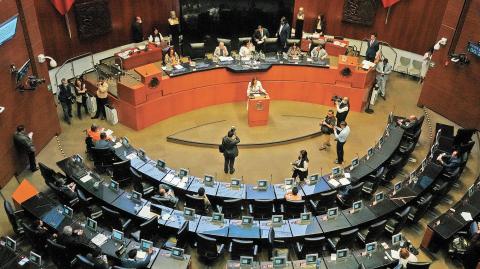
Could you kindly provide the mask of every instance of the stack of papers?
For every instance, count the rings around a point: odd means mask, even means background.
[[[119,142],[118,142],[112,147],[115,149],[117,149],[121,147],[123,145]]]
[[[136,153],[131,153],[125,157],[128,159],[131,160],[137,157]]]
[[[467,212],[462,212],[461,215],[464,219],[466,221],[473,221],[473,219],[471,213]]]
[[[340,184],[338,181],[332,178],[333,179],[331,179],[327,182],[334,187],[338,187]]]
[[[184,68],[182,65],[178,64],[174,66],[175,69],[180,70]]]
[[[88,174],[86,175],[79,180],[83,183],[85,183],[91,180],[93,178]]]
[[[338,181],[343,185],[341,186],[349,185],[351,182],[346,178],[342,178]]]
[[[108,237],[107,237],[103,234],[100,233],[95,236],[95,237],[91,239],[91,242],[99,247],[101,247],[108,239]]]
[[[362,64],[362,68],[367,70],[375,66],[375,63],[365,60],[363,60],[361,64]]]
[[[219,60],[222,61],[233,61],[234,59],[232,57],[228,56],[219,56]]]
[[[141,250],[138,250],[137,252],[136,259],[142,260],[146,258],[147,254],[147,253]]]

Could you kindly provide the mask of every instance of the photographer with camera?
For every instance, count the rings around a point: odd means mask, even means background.
[[[337,126],[340,126],[340,123],[346,121],[347,116],[349,111],[350,106],[349,103],[349,99],[348,97],[344,97],[334,96],[333,98],[332,96],[332,101],[335,103],[337,112],[336,114],[337,122]]]
[[[71,120],[70,119],[72,116],[72,105],[75,101],[76,103],[76,98],[74,94],[73,93],[73,88],[71,84],[64,78],[62,78],[61,83],[60,87],[59,85],[58,99],[62,107],[63,112],[64,116],[64,120],[69,124],[71,124]]]
[[[219,150],[222,154],[223,152],[225,162],[224,163],[224,171],[227,175],[227,173],[233,174],[235,172],[234,165],[235,159],[238,155],[239,154],[237,145],[240,141],[239,137],[236,134],[236,129],[237,128],[233,127],[228,131],[227,136],[223,137],[221,145],[219,146]]]

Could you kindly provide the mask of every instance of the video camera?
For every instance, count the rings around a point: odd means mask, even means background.
[[[335,95],[331,98],[331,101],[335,103],[337,102],[341,102],[343,99],[343,97]]]
[[[27,84],[28,82],[28,84],[31,88],[35,88],[39,85],[43,83],[45,83],[46,80],[43,78],[44,79],[40,79],[34,76],[29,76],[28,79]]]

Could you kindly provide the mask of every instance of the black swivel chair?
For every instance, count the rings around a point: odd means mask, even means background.
[[[108,208],[104,206],[102,206],[102,222],[107,226],[114,229],[122,231],[126,231],[128,227],[131,222],[131,219],[129,219],[123,218],[119,212]]]
[[[131,161],[127,159],[127,160],[122,161],[113,163],[111,168],[112,174],[112,178],[119,183],[120,187],[124,188],[130,184],[132,177],[130,170],[131,165]]]
[[[285,218],[299,218],[301,214],[301,213],[305,213],[305,202],[304,200],[294,201],[287,200],[282,204],[281,205],[281,213],[285,215]]]
[[[316,213],[318,215],[325,214],[329,208],[333,207],[336,201],[337,191],[335,190],[331,190],[333,191],[325,192],[321,193],[319,198],[317,201],[309,200],[312,208],[312,211]]]
[[[411,207],[411,209],[408,214],[407,220],[411,223],[417,223],[425,214],[429,208],[432,201],[432,194],[428,194],[426,197],[422,197],[417,203],[417,205]]]
[[[302,242],[296,242],[295,249],[298,258],[301,259],[305,259],[305,255],[308,254],[319,254],[319,256],[323,256],[323,252],[325,251],[326,238],[322,236],[318,237],[307,237],[302,240]]]
[[[431,263],[429,262],[408,262],[407,264],[407,268],[410,269],[428,269],[430,267]]]
[[[434,186],[432,189],[432,196],[431,206],[435,207],[443,198],[445,198],[450,189],[450,187],[454,184],[450,184],[450,182],[446,181],[442,181]]]
[[[332,250],[333,251],[337,251],[337,249],[351,248],[356,241],[356,237],[359,230],[360,229],[357,228],[347,231],[341,233],[339,237],[334,237],[330,238],[327,240]]]
[[[191,55],[190,54],[191,59],[200,59],[205,57],[205,43],[201,42],[203,43],[190,43]]]
[[[461,167],[457,167],[455,170],[451,171],[443,171],[440,177],[441,179],[452,182],[457,180],[459,178],[460,174]]]
[[[76,255],[75,269],[93,269],[95,268],[95,264],[87,258],[85,256],[78,254],[80,255]]]
[[[20,236],[24,234],[24,230],[22,226],[24,214],[24,210],[19,210],[15,211],[11,203],[6,200],[4,202],[4,208],[8,218],[13,230],[14,230],[15,234],[20,235]]]
[[[44,164],[42,163],[38,163],[41,174],[47,184],[48,181],[54,184],[57,182],[66,182],[67,180],[65,176],[63,174],[56,172],[52,169],[48,167]]]
[[[91,217],[89,218],[95,219],[99,218],[102,214],[102,210],[99,206],[94,203],[90,201],[94,198],[90,197],[87,197],[84,193],[80,188],[77,188],[76,190],[79,201],[79,206],[80,208],[83,212],[86,217]]]
[[[181,248],[185,248],[186,245],[190,237],[189,236],[189,221],[185,221],[182,225],[178,230],[176,234],[175,238],[171,238],[167,241],[163,247],[164,248],[170,250],[174,247]]]
[[[357,201],[359,198],[362,191],[362,188],[364,184],[364,182],[360,182],[355,185],[351,187],[347,194],[346,194],[342,196],[337,196],[337,201],[338,203],[343,209],[352,207],[353,202]]]
[[[229,251],[232,259],[237,260],[242,256],[250,256],[254,257],[257,255],[258,247],[254,242],[253,240],[246,240],[232,239],[232,240],[229,247]]]
[[[197,253],[201,259],[207,261],[207,262],[211,262],[215,260],[221,256],[223,254],[225,246],[224,244],[218,244],[216,239],[211,237],[206,236],[201,234],[197,234]]]
[[[52,262],[58,267],[56,268],[72,268],[76,260],[72,257],[70,257],[66,247],[51,240],[52,239],[47,239],[47,250],[49,257],[51,257]]]
[[[143,181],[142,175],[141,175],[132,167],[129,168],[129,169],[132,176],[133,186],[134,190],[142,194],[142,197],[151,197],[155,192],[155,187],[144,180]]]
[[[368,175],[367,179],[362,187],[362,191],[365,195],[369,197],[371,196],[377,191],[380,180],[381,175],[383,174],[384,168],[382,165],[381,167],[376,170],[374,174],[372,174]]]
[[[357,233],[357,238],[364,244],[365,244],[376,241],[383,235],[385,227],[387,220],[383,220],[381,221],[373,224],[366,229],[362,230]]]
[[[275,210],[274,201],[270,199],[262,199],[260,200],[253,200],[249,206],[249,214],[253,215],[255,218],[264,220],[266,219],[270,219],[275,212]]]
[[[41,254],[45,251],[47,242],[47,238],[45,237],[39,236],[39,234],[29,225],[25,223],[22,223],[21,225],[24,231],[25,237],[32,247],[32,250],[37,253]]]
[[[185,207],[187,207],[195,209],[196,212],[203,215],[207,213],[206,207],[205,206],[205,202],[203,198],[201,197],[196,197],[192,195],[188,194],[186,194],[185,197]]]
[[[88,136],[85,139],[86,153],[89,160],[93,160],[93,157],[92,150],[95,146],[95,144],[92,137]]]
[[[240,199],[233,199],[225,200],[222,202],[222,206],[217,206],[218,211],[223,213],[226,218],[233,219],[239,218],[242,216],[243,208],[242,204],[243,200],[239,198]]]
[[[155,216],[140,224],[138,230],[134,232],[131,233],[131,236],[135,241],[140,242],[140,239],[146,239],[150,240],[155,237],[155,236],[159,231],[158,216]]]
[[[402,211],[396,213],[396,215],[388,220],[385,227],[385,231],[391,236],[398,233],[402,230],[406,223],[408,216],[409,210],[410,212],[411,206],[407,207]]]
[[[79,202],[78,194],[76,193],[75,197],[67,195],[64,191],[60,190],[62,189],[53,183],[55,182],[46,181],[46,185],[50,187],[49,188],[53,190],[54,192],[58,197],[61,203],[67,205],[72,208],[75,208],[76,206]]]
[[[275,239],[275,230],[272,228],[270,228],[268,236],[268,251],[269,259],[271,259],[273,257],[277,256],[281,249],[287,249],[288,252],[288,247],[285,242],[284,240]]]
[[[112,166],[115,161],[116,161],[116,157],[114,152],[112,148],[95,148],[95,147],[91,149],[94,165],[96,169],[100,171],[104,171]]]

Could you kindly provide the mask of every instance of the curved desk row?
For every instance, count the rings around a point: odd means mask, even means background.
[[[305,61],[293,62],[273,60],[255,67],[234,62],[227,64],[206,63],[201,67],[194,68],[187,65],[182,71],[172,71],[171,76],[164,76],[160,65],[154,64],[145,65],[134,70],[142,77],[140,82],[128,76],[123,76],[117,85],[118,98],[111,98],[119,114],[119,119],[121,123],[136,130],[142,129],[169,117],[204,107],[233,102],[241,102],[246,100],[246,89],[249,81],[255,76],[260,80],[272,100],[287,100],[327,105],[332,105],[331,97],[335,95],[350,97],[351,111],[362,111],[375,77],[373,69],[366,71],[357,66],[346,63],[328,67],[324,65]],[[152,88],[150,83],[154,77],[159,80],[159,85]],[[347,67],[352,71],[347,77],[341,74],[342,70]],[[90,81],[93,89],[96,82]]]

